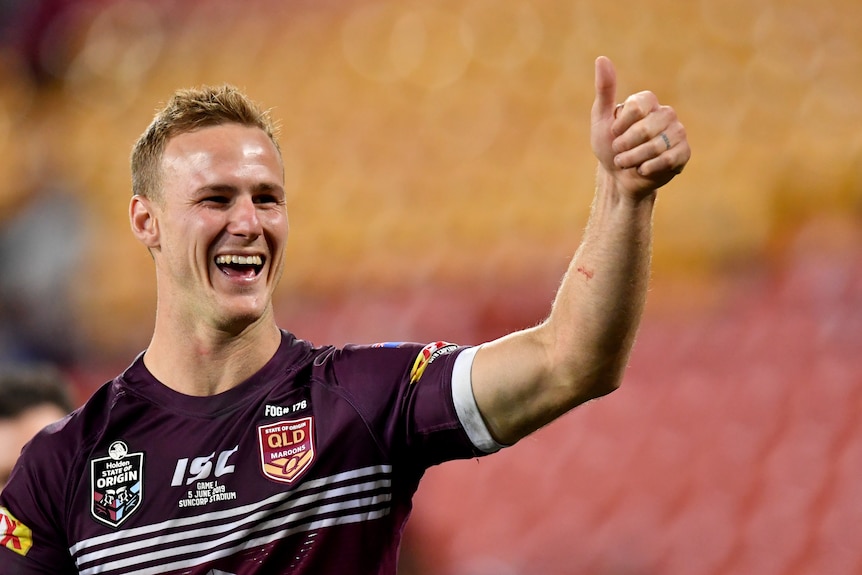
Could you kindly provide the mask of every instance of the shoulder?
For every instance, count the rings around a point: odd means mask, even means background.
[[[98,436],[100,426],[98,422],[107,419],[101,414],[110,408],[114,386],[112,382],[102,386],[87,403],[63,418],[43,428],[24,447],[6,486],[0,495],[0,504],[15,516],[43,537],[52,538],[63,532],[66,521],[68,494],[83,475],[87,464],[86,455]]]
[[[321,365],[328,363],[340,368],[349,367],[359,372],[365,371],[376,372],[394,369],[403,371],[405,367],[411,371],[411,375],[414,379],[421,375],[421,371],[428,365],[440,357],[453,353],[461,349],[457,344],[441,341],[431,343],[401,342],[388,342],[365,345],[355,344],[348,344],[340,348],[328,348],[322,351],[315,363]]]
[[[435,382],[447,388],[450,381],[455,358],[466,348],[447,342],[438,341],[426,344],[411,342],[398,342],[363,345],[349,344],[339,348],[331,348],[320,354],[315,361],[315,379],[329,387],[338,389],[340,393],[354,395],[358,404],[386,404],[389,400],[383,399],[407,395],[418,386],[420,380],[435,387],[431,382]]]
[[[37,463],[40,467],[47,464],[55,466],[73,462],[79,453],[87,449],[93,442],[107,421],[111,409],[121,392],[122,386],[118,378],[101,386],[86,403],[63,418],[43,428],[24,448],[21,458],[26,462]]]

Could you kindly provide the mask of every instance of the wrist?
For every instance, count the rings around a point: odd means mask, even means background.
[[[637,209],[652,210],[657,194],[657,188],[650,186],[634,185],[639,177],[634,169],[626,170],[613,169],[609,170],[600,162],[597,169],[596,191],[597,195],[602,197],[613,205],[619,205]],[[625,172],[633,172],[628,174]]]

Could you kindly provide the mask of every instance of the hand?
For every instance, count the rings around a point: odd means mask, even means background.
[[[645,91],[630,96],[621,104],[616,105],[616,73],[612,62],[603,55],[595,61],[595,86],[596,94],[591,114],[591,141],[594,152],[605,172],[617,181],[622,188],[634,197],[647,195],[667,183],[676,175],[680,173],[690,158],[691,152],[684,127],[672,107],[660,105],[656,96],[651,92]]]

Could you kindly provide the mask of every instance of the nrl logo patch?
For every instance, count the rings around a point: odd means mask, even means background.
[[[298,479],[309,467],[315,458],[315,448],[312,416],[299,419],[278,422],[258,427],[258,436],[260,449],[262,470],[267,478],[280,482],[291,483]]]
[[[440,356],[450,354],[458,348],[457,344],[441,341],[428,344],[424,347],[416,358],[411,370],[410,379],[411,384],[416,383],[422,376],[427,366]]]
[[[129,453],[127,445],[121,441],[114,441],[109,448],[107,457],[91,460],[91,514],[94,519],[113,527],[117,527],[121,524],[139,508],[142,501],[143,491],[143,452]]]

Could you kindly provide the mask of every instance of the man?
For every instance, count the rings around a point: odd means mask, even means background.
[[[0,493],[4,489],[23,446],[39,431],[46,426],[66,416],[73,408],[67,381],[55,368],[42,365],[25,365],[0,367]]]
[[[656,191],[682,169],[691,155],[684,130],[674,111],[644,91],[615,106],[616,77],[609,59],[596,61],[596,96],[592,112],[591,144],[599,161],[597,190],[590,222],[546,322],[474,348],[446,343],[316,347],[277,327],[271,297],[281,274],[288,229],[281,158],[268,117],[231,87],[178,92],[140,138],[132,154],[133,192],[129,215],[133,233],[153,255],[157,280],[158,306],[151,344],[122,375],[104,386],[62,426],[42,432],[26,450],[0,503],[5,532],[4,573],[206,574],[395,573],[400,535],[409,514],[411,498],[426,468],[446,460],[484,455],[513,443],[581,403],[616,389],[624,371],[644,302],[648,275],[652,212]]]

